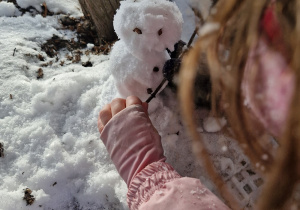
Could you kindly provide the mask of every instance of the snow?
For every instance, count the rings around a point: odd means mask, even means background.
[[[187,0],[173,0],[178,6],[183,17],[184,21],[182,30],[182,34],[181,38],[184,42],[188,43],[189,40],[195,29],[196,25],[196,19],[193,11],[189,5],[189,1]]]
[[[217,132],[221,130],[226,124],[227,122],[225,118],[221,118],[207,117],[208,118],[204,119],[203,124],[203,128],[204,126],[205,131],[210,132]]]
[[[17,11],[17,10],[14,4],[13,3],[5,2],[0,2],[0,17],[4,16],[8,17],[12,17],[12,16],[16,15]]]
[[[89,59],[93,62],[94,66],[87,70],[79,64],[66,63],[63,67],[53,58],[49,58],[41,49],[41,45],[54,34],[69,39],[74,38],[74,34],[62,30],[59,24],[59,16],[48,16],[44,18],[40,15],[32,16],[28,13],[22,16],[11,18],[1,17],[0,48],[1,46],[0,59],[1,78],[0,85],[0,141],[4,146],[5,157],[0,159],[0,172],[2,180],[0,192],[1,198],[0,203],[1,209],[41,209],[38,205],[42,205],[43,209],[74,209],[76,205],[88,209],[105,208],[126,209],[126,185],[120,178],[111,162],[103,144],[100,140],[96,125],[98,112],[103,105],[111,100],[115,90],[107,70],[108,64],[108,56],[102,56],[91,55],[87,58],[83,55],[82,59]],[[26,203],[21,199],[24,195],[23,189],[29,187],[36,199],[32,206],[26,207]],[[36,80],[36,71],[43,63],[53,61],[53,66],[43,67],[44,79]],[[46,60],[42,62],[35,57],[40,53]],[[66,53],[62,50],[58,56],[62,61]],[[71,8],[79,3],[74,1]]]
[[[227,174],[232,175],[235,173],[235,166],[233,162],[230,158],[223,158],[222,160],[221,158],[220,164],[221,162],[221,167],[222,171],[226,172]]]
[[[269,155],[265,154],[263,155],[262,156],[263,161],[264,160],[268,160],[268,156]]]
[[[189,0],[189,4],[190,4],[192,8],[197,8],[201,14],[203,19],[206,20],[209,14],[210,9],[212,5],[212,0],[200,0],[202,1],[196,0]]]
[[[47,8],[56,14],[44,17],[27,12],[22,15],[17,11],[12,13],[16,8],[10,3],[0,1],[0,23],[1,27],[0,40],[0,67],[1,71],[0,80],[0,141],[3,145],[5,157],[0,157],[0,209],[6,210],[25,209],[52,209],[56,210],[75,209],[128,209],[126,201],[127,186],[114,167],[104,146],[99,138],[99,133],[97,129],[97,119],[100,109],[118,95],[114,80],[109,68],[112,55],[104,55],[84,54],[85,50],[91,49],[94,45],[89,43],[87,49],[83,50],[82,61],[92,61],[93,67],[85,68],[79,63],[73,63],[64,57],[72,53],[62,48],[58,53],[57,57],[51,58],[41,49],[42,44],[55,35],[68,40],[76,39],[76,33],[67,29],[63,29],[59,22],[62,13],[77,17],[82,16],[78,1],[74,0],[59,1],[55,0],[46,0]],[[183,176],[200,178],[204,184],[214,191],[214,187],[206,176],[205,171],[192,154],[192,142],[182,124],[175,93],[166,87],[161,93],[157,108],[150,116],[153,123],[162,137],[162,142],[168,162]],[[208,149],[212,155],[213,160],[217,162],[225,156],[231,159],[235,165],[246,159],[238,151],[236,145],[228,138],[223,136],[219,133],[211,133],[203,132],[203,138],[208,144]],[[23,9],[31,6],[40,11],[43,0],[16,0]],[[183,25],[184,31],[181,39],[186,39],[194,30],[194,21],[185,21]],[[25,188],[30,188],[36,201],[30,206],[26,206],[23,196]],[[187,20],[192,17],[186,3],[178,0],[179,9],[184,12],[183,17]],[[197,117],[200,122],[208,116],[208,110],[201,110]],[[37,73],[38,68],[43,68],[44,77],[38,80]],[[8,16],[2,14],[6,12],[6,7],[12,8]],[[224,146],[228,147],[228,151],[222,151]],[[44,61],[38,59],[39,54],[43,57]],[[217,169],[221,171],[221,166],[217,164]],[[236,172],[243,168],[235,167]],[[52,65],[42,66],[46,63],[52,63]],[[65,65],[60,65],[63,60]]]

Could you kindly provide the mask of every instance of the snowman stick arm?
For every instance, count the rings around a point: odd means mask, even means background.
[[[148,103],[154,98],[155,98],[157,94],[162,87],[165,83],[167,80],[167,78],[164,78],[157,88],[155,90],[149,97],[145,102]],[[197,33],[199,28],[197,27],[196,27],[192,35],[191,36],[187,46],[187,48],[188,50],[191,45]],[[181,50],[182,51],[177,58],[181,60],[184,55],[186,51],[182,50],[182,47]],[[185,45],[184,41],[182,46],[184,46]]]
[[[192,35],[191,36],[187,45],[187,47],[188,49],[191,45],[195,37],[198,32],[199,28],[197,27],[196,27]]]
[[[167,80],[168,79],[164,78],[157,88],[155,90],[145,102],[148,103],[154,98],[156,97],[156,95],[165,83]]]
[[[185,49],[183,51],[183,47],[181,50],[181,53],[179,54],[178,59],[182,59],[183,57],[189,49],[191,46],[195,38],[195,37],[198,33],[199,27],[196,27],[188,42],[188,43]]]

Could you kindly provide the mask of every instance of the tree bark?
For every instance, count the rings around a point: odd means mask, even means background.
[[[114,41],[118,38],[114,30],[113,25],[113,18],[116,11],[119,8],[120,4],[120,0],[79,0],[80,3],[85,17],[91,20],[95,26],[97,33],[98,36],[100,40],[110,41]]]

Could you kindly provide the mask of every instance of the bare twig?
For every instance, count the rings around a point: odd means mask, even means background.
[[[43,16],[44,17],[46,17],[48,12],[48,10],[46,2],[43,2],[44,11]]]
[[[187,47],[188,49],[191,45],[199,29],[200,28],[196,27],[187,45]]]
[[[148,103],[154,98],[156,97],[156,95],[158,92],[162,87],[165,83],[166,81],[167,83],[167,79],[165,78],[164,78],[157,88],[155,90],[145,102]]]

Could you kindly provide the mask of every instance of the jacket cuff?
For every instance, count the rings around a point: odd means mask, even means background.
[[[128,205],[131,210],[137,210],[141,204],[145,203],[149,200],[156,190],[163,188],[165,184],[171,181],[182,177],[174,170],[172,166],[162,161],[158,161],[160,162],[155,162],[150,164],[137,174],[132,180],[129,186],[127,196],[127,201]]]

